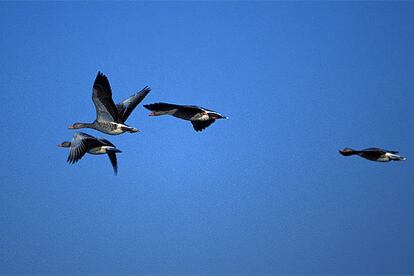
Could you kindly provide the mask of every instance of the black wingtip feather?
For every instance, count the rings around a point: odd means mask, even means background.
[[[149,91],[147,92],[151,91],[151,88],[149,86],[145,86],[142,90],[143,91]]]
[[[152,111],[152,108],[154,104],[144,104],[143,107],[151,111]]]
[[[108,156],[112,165],[115,175],[117,175],[118,171],[118,166],[116,154],[114,151],[109,150],[107,153]]]
[[[174,109],[181,108],[182,106],[174,104],[171,104],[162,102],[159,102],[155,103],[143,105],[145,108],[151,111],[166,111]]]
[[[106,87],[110,88],[109,80],[108,79],[102,72],[98,71],[98,73],[94,82],[94,85],[103,85],[101,86]]]

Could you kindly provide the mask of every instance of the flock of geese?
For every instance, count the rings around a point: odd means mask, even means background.
[[[150,92],[150,88],[146,86],[141,91],[119,103],[115,104],[112,98],[112,91],[107,77],[99,71],[93,85],[92,100],[95,106],[96,112],[96,118],[94,122],[90,123],[84,123],[78,122],[69,127],[69,129],[91,128],[110,135],[118,135],[127,132],[132,133],[139,132],[138,129],[130,126],[125,123],[132,112],[137,106]],[[116,153],[122,152],[116,146],[106,139],[102,138],[98,138],[83,132],[75,132],[72,141],[65,141],[57,146],[69,148],[69,155],[66,161],[73,164],[77,162],[87,153],[96,155],[107,154],[113,167],[115,174],[117,174],[118,169]],[[190,121],[195,131],[201,131],[209,126],[218,119],[225,119],[228,118],[212,110],[193,105],[181,105],[165,103],[154,103],[143,106],[152,112],[148,116],[172,115],[177,118]]]
[[[107,77],[99,71],[93,85],[92,100],[95,106],[96,112],[96,118],[94,122],[90,123],[74,123],[69,129],[91,128],[110,135],[118,135],[127,132],[132,133],[139,132],[138,129],[130,126],[125,123],[132,112],[137,106],[148,94],[151,90],[147,86],[134,95],[117,104],[113,102],[111,88]],[[66,161],[73,164],[77,162],[87,153],[95,155],[107,154],[114,170],[116,176],[118,169],[116,153],[122,152],[116,146],[106,139],[102,138],[98,138],[83,132],[75,132],[72,141],[65,141],[57,146],[69,148],[69,155]],[[228,118],[212,110],[193,105],[181,105],[165,103],[160,103],[142,105],[147,109],[151,111],[150,116],[170,115],[185,120],[190,121],[195,131],[201,131],[206,128],[219,119],[225,119]],[[378,148],[369,148],[361,150],[355,150],[350,148],[346,148],[338,152],[345,156],[357,155],[368,160],[380,162],[385,162],[406,160],[406,158],[399,155],[397,151],[386,150]]]

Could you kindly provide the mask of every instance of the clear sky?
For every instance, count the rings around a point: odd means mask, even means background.
[[[412,120],[414,113],[414,3],[403,2],[96,2],[0,2],[0,95],[1,101],[0,210],[0,273],[71,273],[197,274],[364,273],[414,273],[414,170],[414,130]],[[231,119],[218,121],[201,133],[196,133],[188,122],[171,117],[150,117],[141,104],[126,122],[140,129],[141,133],[111,136],[91,130],[84,132],[108,139],[123,151],[118,157],[119,174],[115,177],[107,157],[86,155],[77,165],[66,164],[67,151],[55,145],[71,138],[74,132],[66,128],[76,121],[92,122],[96,114],[91,100],[91,87],[99,69],[109,77],[116,103],[148,85],[153,89],[143,103],[162,101],[181,104],[194,104],[218,111]],[[383,164],[337,154],[344,147],[379,147],[399,151],[408,161]]]

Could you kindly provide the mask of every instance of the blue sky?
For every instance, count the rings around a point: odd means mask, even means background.
[[[0,7],[0,63],[1,131],[0,258],[0,274],[26,273],[71,274],[107,273],[116,274],[255,274],[414,273],[413,173],[414,59],[414,4],[406,2],[109,2],[1,2]],[[66,164],[67,151],[55,145],[71,138],[74,133],[66,128],[76,121],[94,121],[95,113],[91,98],[92,84],[98,70],[108,75],[116,103],[147,85],[153,89],[143,103],[162,101],[181,104],[195,104],[217,111],[231,118],[217,122],[201,133],[195,133],[190,123],[171,117],[149,117],[140,104],[126,123],[141,129],[141,133],[110,136],[90,130],[86,133],[109,139],[123,151],[118,157],[119,173],[115,178],[107,156],[86,156],[76,165]],[[338,150],[344,147],[364,148],[373,146],[399,150],[408,161],[385,164],[339,155]]]

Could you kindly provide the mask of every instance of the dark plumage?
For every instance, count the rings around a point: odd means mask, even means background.
[[[107,154],[110,160],[116,175],[118,170],[116,154],[122,152],[115,147],[111,142],[105,139],[101,138],[97,138],[85,133],[81,132],[74,132],[73,138],[71,142],[65,141],[57,146],[70,148],[69,155],[67,161],[72,164],[77,162],[87,153],[96,155],[103,154]]]
[[[406,158],[399,155],[397,155],[398,151],[394,151],[386,150],[378,148],[369,148],[361,150],[354,150],[350,148],[346,148],[344,149],[339,151],[339,153],[345,156],[357,155],[366,159],[373,161],[382,162],[399,161],[406,160]]]
[[[197,106],[191,105],[180,105],[164,103],[156,103],[152,104],[145,105],[143,106],[152,112],[148,115],[150,116],[171,115],[178,118],[185,120],[191,121],[193,128],[197,131],[201,131],[209,126],[213,123],[218,119],[228,118],[214,111]]]
[[[93,86],[93,91],[92,98],[96,111],[96,120],[92,123],[76,123],[69,127],[71,129],[90,128],[112,135],[117,135],[125,132],[129,132],[131,133],[140,131],[138,129],[131,127],[125,124],[128,117],[135,108],[145,97],[150,92],[150,88],[146,86],[139,92],[116,105],[115,104],[112,98],[112,91],[108,80],[106,76],[100,72],[98,73]]]

